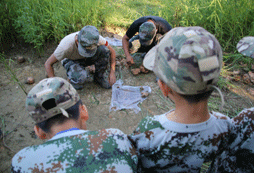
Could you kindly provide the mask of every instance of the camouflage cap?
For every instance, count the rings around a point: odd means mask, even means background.
[[[173,29],[166,34],[159,44],[149,51],[145,57],[144,66],[148,69],[153,70],[156,75],[171,88],[178,93],[186,95],[192,95],[202,93],[211,90],[211,86],[216,84],[218,80],[222,66],[222,50],[220,45],[216,38],[211,34],[203,28],[198,26],[196,27],[178,27]],[[151,65],[150,61],[154,61],[154,65]]]
[[[142,24],[139,28],[139,36],[140,44],[144,46],[148,46],[152,43],[154,36],[155,38],[156,32],[156,27],[154,23],[150,22],[146,22]]]
[[[96,27],[88,25],[88,26],[83,27],[78,34],[78,50],[80,55],[86,57],[91,57],[96,53],[98,41],[99,41],[99,32]]]
[[[44,121],[58,114],[62,113],[64,116],[69,117],[68,113],[65,110],[71,107],[77,103],[80,99],[79,95],[77,92],[69,82],[62,78],[58,77],[54,77],[52,78],[47,78],[41,81],[35,86],[31,89],[27,96],[26,101],[26,108],[29,113],[29,114],[36,123],[39,123]],[[45,101],[49,101],[47,100],[53,100],[53,106],[51,105],[47,105]],[[53,108],[48,108],[48,106],[52,107]]]
[[[237,47],[238,52],[244,55],[249,57],[254,58],[254,37],[252,36],[248,36],[243,38],[238,42]]]

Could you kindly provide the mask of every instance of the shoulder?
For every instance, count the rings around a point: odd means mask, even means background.
[[[27,147],[21,150],[17,153],[16,153],[12,159],[12,171],[15,172],[22,172],[22,170],[27,170],[28,168],[27,169],[26,165],[30,165],[30,161],[31,161],[33,160],[29,160],[29,158],[32,154],[33,156],[34,151],[34,147],[32,145],[31,147]]]
[[[134,134],[143,133],[153,129],[159,128],[163,129],[163,127],[159,120],[160,116],[163,116],[161,115],[156,115],[158,116],[154,116],[152,117],[148,116],[141,120],[138,126],[134,132]]]

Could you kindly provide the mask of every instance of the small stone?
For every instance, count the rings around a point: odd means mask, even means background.
[[[138,75],[140,72],[140,68],[134,68],[136,69],[131,69],[132,74],[134,75]]]
[[[250,79],[250,80],[253,84],[254,82],[254,73],[250,71],[248,72]]]
[[[140,71],[143,73],[148,73],[150,71],[146,69],[145,68],[142,64],[142,66],[140,66]]]
[[[25,82],[27,84],[33,84],[35,81],[33,77],[28,77]]]
[[[248,74],[244,74],[243,77],[243,82],[247,84],[250,84],[251,80],[250,82],[250,76]]]
[[[17,59],[18,62],[21,63],[25,62],[25,58],[22,56],[18,56]]]
[[[233,75],[239,75],[240,74],[240,70],[236,70],[238,71],[233,71]]]
[[[141,97],[144,98],[148,96],[150,94],[147,92],[141,92]]]
[[[116,61],[116,66],[120,66],[122,64],[118,61]]]

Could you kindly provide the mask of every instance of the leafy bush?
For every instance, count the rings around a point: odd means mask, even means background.
[[[99,0],[25,0],[3,0],[0,7],[3,7],[7,4],[16,4],[11,7],[11,14],[8,19],[15,28],[15,31],[28,42],[33,44],[37,48],[42,47],[45,42],[51,40],[60,41],[65,35],[79,30],[86,25],[93,25],[97,27],[103,27],[107,25],[111,25],[123,27],[129,27],[134,20],[142,16],[149,15],[161,16],[167,20],[173,27],[184,26],[202,26],[216,36],[226,52],[236,52],[235,47],[238,41],[243,37],[249,35],[254,35],[254,4],[253,0],[214,0],[210,1],[206,0],[180,0],[176,1],[170,0],[142,0],[138,1],[130,0],[115,0],[111,1]],[[0,37],[4,30],[8,30],[10,25],[6,26],[5,20],[6,12],[2,11],[3,16],[0,18],[2,31]]]

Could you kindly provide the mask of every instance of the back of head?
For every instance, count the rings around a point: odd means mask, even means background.
[[[201,94],[213,90],[212,86],[217,84],[222,66],[222,50],[220,45],[216,38],[210,33],[201,27],[177,27],[168,32],[160,42],[160,43],[148,52],[145,58],[144,62],[144,66],[148,69],[153,70],[156,75],[157,76],[172,89],[176,92],[183,95],[192,95]]]
[[[70,108],[80,101],[80,98],[78,93],[77,92],[69,82],[59,77],[54,77],[52,78],[48,78],[41,81],[31,89],[27,96],[26,103],[26,108],[29,113],[29,114],[35,122],[37,124],[49,119],[59,114],[61,114],[67,117],[67,119],[70,115],[65,111]]]

